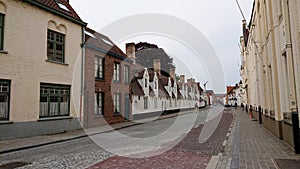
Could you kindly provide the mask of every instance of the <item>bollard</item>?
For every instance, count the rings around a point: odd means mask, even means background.
[[[300,140],[299,136],[300,138],[299,131],[299,120],[298,113],[296,112],[292,112],[292,118],[293,130],[294,144],[295,154],[300,154]]]
[[[259,124],[262,124],[262,110],[260,105],[258,109],[259,113]]]

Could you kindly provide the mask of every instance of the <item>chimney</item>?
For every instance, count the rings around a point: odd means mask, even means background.
[[[187,79],[187,83],[190,88],[192,85],[192,77],[191,79]]]
[[[128,57],[129,58],[134,61],[132,62],[135,64],[136,64],[136,60],[135,49],[135,43],[126,43],[126,54]]]
[[[176,81],[175,72],[175,67],[171,66],[169,72],[171,78],[175,81]]]
[[[154,72],[157,72],[158,75],[161,75],[161,66],[160,59],[154,59],[153,62]]]
[[[185,83],[185,75],[180,75],[180,82]]]
[[[244,44],[246,48],[247,46],[249,33],[249,29],[247,28],[247,24],[246,20],[244,20],[242,21],[243,25],[242,27],[243,29],[243,34]]]

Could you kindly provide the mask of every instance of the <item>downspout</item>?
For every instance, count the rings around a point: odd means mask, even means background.
[[[290,91],[289,96],[290,94],[290,104],[293,128],[293,134],[294,140],[293,138],[294,144],[294,148],[295,154],[300,154],[300,147],[299,120],[299,116],[297,108],[296,94],[295,75],[294,68],[293,55],[292,46],[291,39],[292,41],[291,26],[291,19],[289,7],[289,2],[290,1],[286,0],[284,4],[285,13],[287,17],[285,21],[285,25],[287,26],[286,47],[287,57],[289,65],[288,68],[288,73],[290,84],[289,82]]]
[[[83,120],[83,115],[84,107],[83,100],[84,102],[84,97],[85,91],[84,93],[85,84],[84,86],[85,70],[84,72],[85,68],[85,39],[85,26],[82,26],[82,41],[81,46],[82,50],[81,55],[81,89],[80,106],[80,122],[84,121]]]

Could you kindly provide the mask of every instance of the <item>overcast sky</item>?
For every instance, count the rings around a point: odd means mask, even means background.
[[[214,48],[218,56],[224,70],[226,85],[233,85],[240,80],[239,67],[240,63],[239,40],[241,33],[241,24],[242,18],[240,13],[236,4],[236,0],[176,0],[154,0],[150,1],[132,0],[125,1],[123,0],[69,0],[72,6],[83,20],[88,23],[88,27],[93,29],[99,31],[108,25],[121,19],[127,17],[134,15],[147,13],[164,14],[173,16],[185,21],[197,28],[208,40]],[[188,78],[193,76],[202,84],[208,80],[208,88],[213,88],[217,94],[225,92],[225,86],[220,88],[210,83],[212,77],[207,72],[205,66],[198,63],[193,63],[190,58],[192,58],[193,52],[169,38],[162,36],[145,34],[145,35],[133,36],[122,40],[110,38],[124,51],[125,47],[125,43],[132,42],[145,42],[156,43],[160,47],[164,48],[167,53],[173,57],[175,61],[177,74],[185,74]],[[239,0],[241,6],[247,20],[249,21],[253,4],[253,0]],[[214,69],[221,69],[219,66]]]

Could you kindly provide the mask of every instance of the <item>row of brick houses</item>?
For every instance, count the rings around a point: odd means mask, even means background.
[[[254,117],[267,129],[277,137],[284,140],[290,145],[294,147],[296,153],[300,153],[299,119],[300,97],[300,40],[299,36],[300,28],[300,2],[297,0],[283,0],[273,1],[255,0],[253,6],[251,19],[249,22],[243,21],[243,36],[239,39],[241,40],[242,60],[241,73],[242,79],[242,88],[245,89],[244,95],[246,96],[244,102],[253,112]]]
[[[71,6],[67,0],[0,0],[0,139],[7,139],[57,133],[83,128],[87,128],[133,120],[136,115],[147,113],[168,111],[193,108],[195,106],[206,106],[200,83],[196,83],[194,79],[185,80],[183,74],[178,82],[175,77],[175,68],[168,73],[160,70],[160,60],[155,60],[155,68],[150,68],[136,63],[134,56],[136,50],[133,43],[127,44],[126,54],[121,50],[107,37],[87,27],[87,23],[83,22]]]

